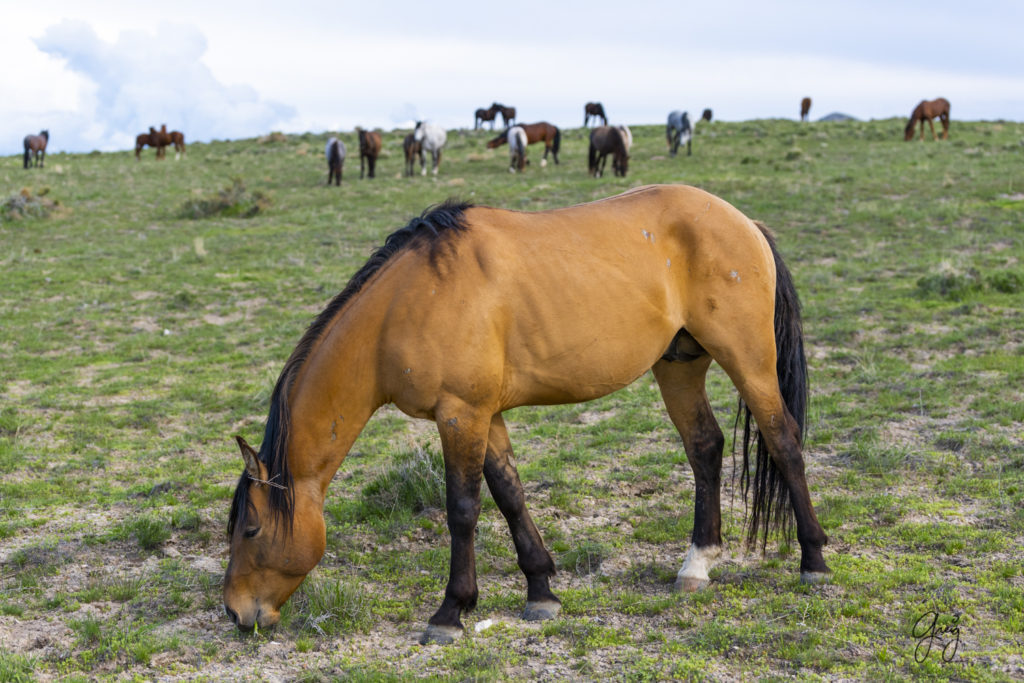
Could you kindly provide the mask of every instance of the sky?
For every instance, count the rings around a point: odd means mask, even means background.
[[[124,0],[48,0],[38,5],[22,0],[0,1],[0,154],[21,154],[24,135],[49,129],[52,152],[133,149],[136,134],[161,124],[185,132],[188,141],[248,138],[272,132],[350,131],[356,126],[393,130],[423,118],[451,128],[472,127],[474,110],[496,101],[517,107],[522,122],[545,120],[567,128],[583,125],[583,103],[601,100],[612,124],[661,124],[674,108],[689,111],[693,120],[710,107],[716,119],[798,118],[800,98],[812,97],[812,120],[837,111],[862,119],[906,117],[920,99],[947,97],[955,120],[1024,120],[1024,0],[863,0],[670,2],[666,0],[521,0],[513,4],[481,0],[329,0],[181,0],[147,3]]]

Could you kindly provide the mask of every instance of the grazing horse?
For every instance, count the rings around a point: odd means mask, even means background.
[[[709,123],[712,121],[712,110],[709,108],[705,108],[702,114],[701,119]]]
[[[602,177],[608,154],[613,156],[613,171],[615,176],[625,177],[628,170],[628,149],[626,145],[626,135],[620,127],[599,126],[591,131],[588,155],[588,171],[590,175],[596,178]]]
[[[800,111],[800,121],[806,121],[808,117],[812,102],[811,97],[805,97],[801,100]]]
[[[424,156],[421,143],[415,139],[414,133],[410,133],[405,136],[403,143],[403,147],[405,162],[405,175],[412,176],[414,172],[414,165],[417,155],[422,167],[425,163]]]
[[[947,140],[950,122],[950,102],[941,97],[931,101],[922,101],[915,107],[905,128],[905,141],[911,140],[914,136],[914,128],[916,123],[920,122],[921,134],[921,140],[924,141],[924,126],[926,121],[931,129],[933,140],[937,139],[932,119],[938,117],[943,127],[942,139]]]
[[[49,134],[48,130],[42,130],[39,135],[28,135],[23,139],[24,155],[23,163],[24,169],[28,169],[33,165],[40,168],[44,167],[45,155],[45,151],[48,144]]]
[[[517,124],[525,133],[527,137],[527,144],[532,144],[538,142],[545,142],[545,151],[541,163],[542,167],[546,166],[548,153],[551,152],[555,163],[559,164],[558,155],[560,147],[561,135],[560,130],[555,126],[545,121],[529,124]],[[504,131],[485,145],[490,150],[508,142],[508,131]]]
[[[601,120],[601,125],[607,126],[607,118],[603,106],[600,102],[587,102],[584,108],[585,112],[584,127],[588,126],[592,117],[596,124],[598,116]]]
[[[495,105],[493,105],[486,109],[482,108],[478,108],[475,113],[474,120],[474,130],[480,128],[483,122],[490,122],[492,131],[494,127],[494,123],[498,110]]]
[[[498,102],[493,103],[491,108],[497,113],[501,114],[503,120],[503,124],[506,129],[515,124],[516,112],[516,108],[503,105]]]
[[[528,139],[523,127],[518,125],[512,127],[507,130],[507,138],[509,146],[510,160],[510,165],[509,169],[510,173],[521,172],[525,170]]]
[[[692,156],[692,145],[693,129],[688,117],[688,112],[676,110],[669,113],[666,129],[666,136],[671,156],[676,156],[678,149],[681,144],[686,144],[687,148],[687,156]]]
[[[364,178],[364,161],[368,168],[368,178],[375,178],[375,168],[376,162],[382,147],[382,141],[380,133],[375,131],[366,131],[357,127],[356,130],[358,135],[360,151],[360,179]]]
[[[325,148],[325,155],[329,170],[327,185],[329,186],[333,179],[336,185],[340,185],[342,178],[343,165],[346,157],[346,148],[343,142],[339,139],[335,137],[331,137],[327,142]]]
[[[801,447],[806,412],[807,382],[799,304],[793,282],[769,231],[720,198],[691,186],[644,186],[615,197],[573,207],[532,213],[445,203],[391,234],[303,334],[276,383],[259,453],[237,435],[245,466],[234,493],[228,524],[230,557],[223,583],[224,610],[240,630],[267,629],[280,619],[280,608],[322,558],[327,540],[323,510],[329,484],[373,412],[389,403],[410,416],[435,422],[444,455],[451,570],[441,606],[429,620],[420,642],[450,642],[464,632],[460,616],[477,606],[475,538],[484,480],[509,527],[526,585],[525,620],[553,619],[562,608],[548,581],[557,569],[527,509],[503,413],[517,406],[576,403],[601,397],[626,386],[651,369],[694,474],[695,496],[691,545],[675,582],[678,590],[699,590],[710,582],[708,571],[722,552],[720,494],[724,437],[705,391],[705,374],[715,360],[738,388],[743,419],[741,486],[750,503],[747,544],[764,544],[771,529],[786,529],[795,514],[802,582],[823,583],[830,572],[821,553],[827,539],[811,504]]]
[[[425,176],[427,172],[423,152],[430,152],[432,159],[432,174],[438,174],[442,150],[446,143],[447,135],[443,128],[435,124],[427,122],[417,122],[414,132],[414,140],[421,144],[421,175]]]
[[[178,160],[185,155],[186,149],[184,134],[179,131],[171,131],[169,134],[171,142],[174,146],[176,155],[176,160]]]

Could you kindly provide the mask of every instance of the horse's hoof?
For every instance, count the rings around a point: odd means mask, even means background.
[[[547,163],[546,159],[542,159],[540,164],[542,168],[545,167],[546,167]]]
[[[830,572],[821,572],[801,571],[800,582],[807,585],[818,585],[830,583]]]
[[[561,605],[558,601],[535,601],[533,602],[527,602],[523,612],[521,618],[527,621],[539,621],[553,619],[560,613]]]
[[[458,627],[429,624],[419,640],[420,645],[434,644],[447,645],[452,643],[463,635],[463,629]]]
[[[692,577],[677,577],[674,587],[677,592],[697,592],[709,586],[710,580],[706,578]]]

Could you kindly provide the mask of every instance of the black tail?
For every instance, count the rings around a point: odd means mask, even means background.
[[[761,223],[756,224],[770,244],[776,267],[776,289],[774,323],[777,352],[777,373],[781,394],[788,411],[798,426],[801,443],[805,434],[808,393],[807,367],[803,339],[800,305],[791,275],[777,250],[771,231]],[[793,514],[785,481],[772,460],[764,440],[752,422],[751,410],[740,399],[737,426],[743,417],[743,463],[741,483],[745,499],[752,484],[753,492],[747,539],[749,545],[756,546],[759,535],[764,550],[770,530],[781,531],[784,537],[791,537]],[[749,471],[752,446],[755,460],[754,472]]]
[[[588,170],[590,175],[596,177],[597,171],[597,166],[598,152],[593,140],[591,140],[588,152]]]
[[[561,134],[560,129],[556,127],[554,140],[552,146],[552,152],[554,153],[556,162],[557,164],[557,155],[560,149]]]

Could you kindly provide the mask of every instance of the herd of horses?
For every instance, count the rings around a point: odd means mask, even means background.
[[[175,158],[179,159],[185,154],[186,148],[184,134],[178,130],[168,132],[165,123],[158,131],[151,125],[147,133],[142,133],[136,136],[135,151],[135,156],[137,160],[141,159],[140,155],[143,148],[149,146],[156,149],[156,157],[159,161],[165,158],[167,147],[173,145],[175,152]]]

